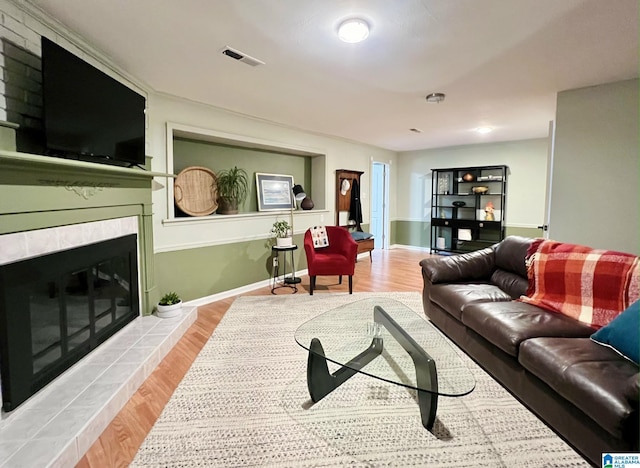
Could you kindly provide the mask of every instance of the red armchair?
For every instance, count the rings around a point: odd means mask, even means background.
[[[318,249],[314,248],[311,232],[311,230],[307,230],[304,237],[304,245],[308,267],[308,273],[310,277],[310,295],[313,295],[317,276],[334,275],[338,275],[340,285],[344,274],[349,276],[349,293],[352,294],[352,290],[353,284],[352,280],[355,268],[356,259],[358,246],[347,229],[337,226],[325,226],[328,235],[329,245]]]

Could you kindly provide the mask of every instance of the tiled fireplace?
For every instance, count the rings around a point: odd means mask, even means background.
[[[2,407],[4,411],[11,411],[127,324],[140,315],[137,243],[137,217],[128,217],[10,234],[0,236],[0,378],[2,382]]]
[[[136,237],[138,300],[136,318],[12,411],[0,413],[0,467],[26,466],[53,467],[74,466],[98,437],[117,413],[196,318],[196,307],[187,307],[179,318],[162,320],[150,314],[158,296],[154,277],[151,187],[153,176],[163,176],[136,168],[125,168],[32,155],[0,149],[0,264],[4,264],[132,235]],[[80,284],[88,284],[80,274],[77,279]]]

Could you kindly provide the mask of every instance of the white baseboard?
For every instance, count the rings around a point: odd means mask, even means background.
[[[195,306],[200,306],[231,297],[240,295],[261,288],[271,286],[273,280],[271,278],[236,288],[186,302],[185,303],[186,305]],[[295,275],[298,277],[308,274],[308,269],[296,271]]]

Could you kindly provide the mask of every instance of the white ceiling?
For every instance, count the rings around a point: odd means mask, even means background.
[[[30,0],[111,58],[118,65],[159,92],[172,94],[289,126],[366,143],[398,151],[475,143],[544,137],[555,114],[556,92],[565,90],[638,77],[638,0],[161,0]],[[338,23],[354,15],[366,19],[372,27],[368,40],[359,44],[342,43],[336,36]],[[254,68],[220,54],[226,45],[266,62]],[[439,104],[426,103],[425,96],[433,92],[446,93],[446,100]],[[478,135],[473,129],[487,124],[496,130],[487,135]],[[419,128],[423,133],[410,132],[409,128]]]

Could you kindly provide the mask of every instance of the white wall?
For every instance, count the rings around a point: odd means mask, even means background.
[[[639,83],[637,79],[567,91],[558,94],[554,157],[552,166],[553,172],[549,234],[551,238],[562,241],[588,245],[595,248],[609,249],[640,254],[639,211],[638,207],[639,157],[638,137],[639,121]]]
[[[268,142],[276,146],[294,147],[326,155],[325,204],[327,211],[298,212],[295,221],[295,230],[298,235],[312,225],[335,224],[335,169],[363,170],[361,193],[364,223],[368,223],[370,210],[369,201],[371,161],[394,162],[398,155],[394,152],[370,146],[301,131],[209,106],[162,94],[150,93],[148,105],[149,127],[147,131],[148,150],[152,158],[151,169],[158,172],[167,171],[167,140],[166,123],[170,122],[248,138],[252,141]],[[153,193],[154,213],[154,244],[157,252],[267,238],[276,215],[269,213],[259,213],[238,217],[213,216],[205,219],[193,218],[167,221],[169,209],[165,190],[158,190]],[[159,180],[164,186],[168,180]],[[392,185],[391,193],[396,189]]]
[[[397,183],[401,189],[397,191],[397,211],[399,219],[409,221],[426,221],[430,219],[431,169],[472,166],[495,165],[508,165],[506,225],[513,227],[535,228],[543,223],[544,219],[548,142],[547,138],[527,140],[459,146],[400,153],[398,160]]]

